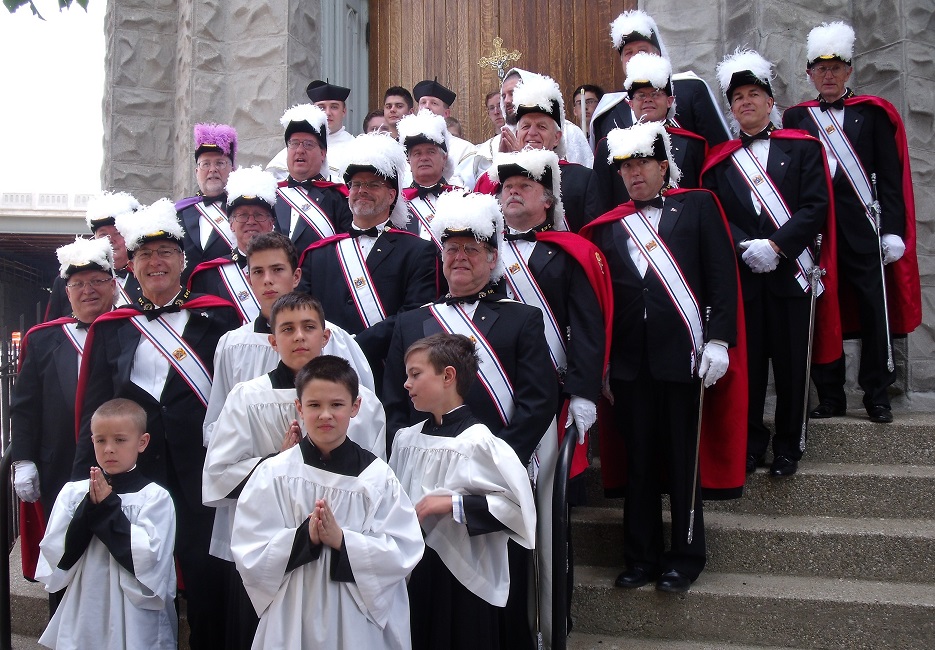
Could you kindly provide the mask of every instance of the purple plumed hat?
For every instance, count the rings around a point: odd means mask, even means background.
[[[235,156],[237,143],[237,133],[233,127],[225,124],[205,123],[199,123],[194,126],[195,161],[202,153],[209,152],[221,153],[228,156],[233,164]]]

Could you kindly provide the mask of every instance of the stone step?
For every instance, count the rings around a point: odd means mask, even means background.
[[[747,478],[743,498],[726,501],[705,501],[706,511],[714,511],[784,516],[876,517],[918,519],[935,518],[935,500],[929,497],[935,493],[935,466],[880,465],[823,463],[803,460],[796,475],[780,479],[770,477],[766,468],[760,468]],[[588,506],[622,508],[622,499],[605,499],[601,486],[600,459],[595,459],[585,476]]]
[[[713,644],[721,648],[729,643],[813,648],[819,650],[898,648],[902,650],[929,649],[935,636],[935,585],[883,582],[834,578],[771,576],[729,573],[705,572],[686,595],[674,595],[657,592],[652,585],[635,590],[616,589],[612,584],[619,570],[605,567],[582,566],[577,568],[573,612],[575,630],[579,633],[661,639]]]
[[[705,528],[708,556],[707,571],[780,575],[820,576],[832,578],[848,578],[856,576],[869,580],[925,583],[935,577],[935,521],[912,519],[853,519],[815,516],[787,517],[719,512],[705,512]],[[621,511],[608,508],[575,508],[572,515],[575,558],[577,564],[614,567],[621,571],[623,564],[623,536]]]
[[[732,650],[792,650],[775,646],[754,645],[737,645],[723,642],[713,643],[677,641],[617,636],[609,636],[579,633],[574,630],[567,640],[567,650],[721,650],[725,648]]]
[[[815,462],[881,464],[935,465],[935,413],[907,412],[894,412],[894,423],[884,424],[870,422],[863,409],[857,410],[851,409],[846,416],[820,420],[812,419],[809,424],[809,436],[804,459]]]

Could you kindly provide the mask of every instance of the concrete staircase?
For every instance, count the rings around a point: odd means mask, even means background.
[[[600,486],[599,462],[589,470],[589,507],[575,509],[572,517],[577,570],[573,607],[575,626],[568,645],[573,649],[658,648],[696,650],[711,648],[935,648],[935,414],[898,413],[890,426],[870,423],[861,410],[845,418],[811,421],[808,450],[796,476],[772,480],[764,468],[749,477],[742,500],[705,503],[708,567],[688,593],[681,596],[659,593],[652,584],[637,590],[614,589],[613,581],[622,568],[622,501],[604,499]]]

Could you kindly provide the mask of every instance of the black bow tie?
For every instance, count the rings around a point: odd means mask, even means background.
[[[300,187],[309,192],[315,187],[314,183],[317,181],[323,181],[324,179],[319,174],[319,176],[302,181],[297,181],[290,176],[287,180],[288,187]]]
[[[181,308],[179,304],[174,303],[164,306],[150,309],[143,312],[149,321],[155,320],[156,319],[163,314],[170,313],[175,313],[179,312]]]
[[[222,192],[222,194],[215,196],[210,197],[202,195],[202,202],[206,207],[216,202],[221,202],[223,208],[226,198],[226,194]]]
[[[87,323],[80,321],[78,321],[76,325],[76,329],[81,330],[86,330],[90,327],[91,323]]]
[[[425,187],[414,183],[413,186],[417,191],[417,195],[420,199],[424,199],[431,195],[439,196],[445,191],[445,185],[443,180],[430,187]]]
[[[533,242],[535,242],[537,239],[535,230],[531,230],[526,232],[520,233],[514,233],[506,232],[504,235],[504,239],[507,241],[516,241],[523,240]]]
[[[137,298],[138,303],[144,315],[151,321],[166,313],[176,313],[180,311],[181,307],[191,294],[190,290],[186,289],[180,292],[170,304],[160,307],[158,307],[151,301],[143,296]]]
[[[648,207],[653,207],[658,209],[662,209],[663,205],[663,198],[659,196],[654,197],[654,198],[644,201],[634,199],[633,201],[635,206],[638,210],[642,210]]]
[[[770,134],[775,128],[770,124],[758,133],[753,135],[749,135],[745,133],[741,132],[740,139],[743,147],[749,147],[755,140],[768,140]]]
[[[378,237],[380,233],[377,227],[373,226],[367,229],[363,230],[352,226],[348,234],[349,234],[351,238],[357,238],[361,236]]]
[[[495,295],[495,288],[489,285],[483,290],[476,293],[463,296],[452,296],[450,293],[444,297],[444,301],[447,305],[464,304],[473,303]]]
[[[129,270],[125,267],[115,271],[116,276],[120,277],[121,279],[125,279],[127,278],[129,274]]]
[[[844,101],[844,95],[842,97],[832,102],[828,102],[821,98],[819,100],[819,107],[821,112],[825,112],[831,109],[843,110],[845,106]]]

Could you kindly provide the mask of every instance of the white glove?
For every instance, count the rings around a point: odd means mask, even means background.
[[[742,259],[751,269],[755,273],[764,273],[772,271],[778,267],[779,259],[779,255],[772,247],[771,242],[767,239],[756,239],[750,241],[748,246],[742,255]]]
[[[905,244],[903,240],[900,236],[893,234],[883,234],[881,237],[881,244],[883,256],[883,264],[886,265],[898,261],[903,255],[905,251]]]
[[[699,365],[698,370],[699,377],[703,379],[705,389],[713,385],[726,374],[729,366],[729,358],[727,345],[724,342],[716,340],[711,340],[705,345]]]
[[[38,501],[40,497],[39,482],[39,477],[36,465],[30,460],[14,462],[15,471],[14,486],[17,495],[21,501],[32,503]]]
[[[597,407],[595,403],[587,399],[573,395],[570,399],[567,421],[564,426],[569,427],[573,420],[577,428],[578,445],[584,443],[586,433],[596,421],[596,411]]]

